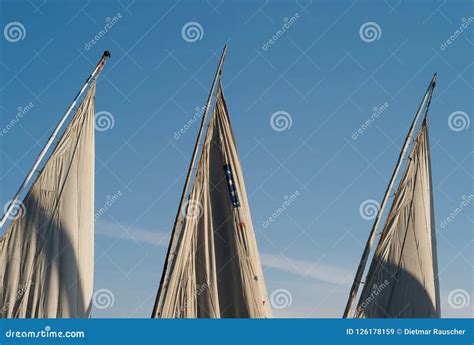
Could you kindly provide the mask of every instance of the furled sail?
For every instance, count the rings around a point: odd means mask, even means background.
[[[91,310],[91,303],[93,284],[94,252],[94,125],[94,105],[95,85],[94,81],[51,155],[23,201],[20,212],[0,239],[0,316],[10,318],[50,318],[89,317]]]
[[[396,192],[391,209],[384,225],[378,245],[375,252],[355,314],[358,318],[427,318],[440,317],[440,308],[435,230],[432,193],[430,157],[427,120],[425,119],[411,150],[407,165]]]
[[[269,304],[262,270],[257,248],[243,177],[236,146],[221,86],[219,83],[214,108],[198,163],[197,170],[185,213],[177,224],[180,228],[172,244],[170,265],[166,267],[164,284],[158,297],[156,310],[153,317],[170,318],[263,318],[271,316],[271,309]]]

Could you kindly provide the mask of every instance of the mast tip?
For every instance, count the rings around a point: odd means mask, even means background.
[[[107,58],[109,58],[111,56],[109,51],[106,50],[106,52],[105,50],[103,56]]]

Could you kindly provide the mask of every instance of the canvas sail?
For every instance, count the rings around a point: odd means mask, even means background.
[[[4,235],[0,239],[0,316],[6,318],[82,318],[90,316],[93,284],[94,252],[94,125],[94,105],[95,85],[94,81],[54,150],[23,201],[21,209],[22,216],[17,216],[10,224]]]
[[[364,285],[355,314],[358,318],[427,318],[440,317],[440,309],[437,258],[432,193],[430,157],[427,122],[426,117],[411,150],[406,168],[399,184],[391,209],[387,218]]]
[[[218,85],[215,105],[204,142],[185,213],[177,224],[180,228],[172,242],[170,264],[166,267],[164,283],[157,301],[158,307],[153,317],[170,318],[261,318],[271,317],[271,309],[269,304],[250,213],[245,186],[234,137],[231,127],[221,85]]]

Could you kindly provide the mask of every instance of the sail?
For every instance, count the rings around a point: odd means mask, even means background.
[[[93,284],[94,252],[94,122],[94,105],[95,85],[94,81],[61,138],[22,203],[21,209],[0,240],[0,316],[10,318],[83,318],[90,316]]]
[[[158,299],[158,308],[153,317],[170,318],[261,318],[271,317],[271,309],[269,304],[250,213],[245,186],[234,137],[231,127],[221,85],[218,85],[215,105],[204,142],[185,213],[177,224],[180,228],[172,244],[170,265],[166,268],[164,284]]]
[[[430,157],[427,120],[425,119],[411,150],[406,168],[401,179],[377,246],[355,314],[358,318],[427,318],[440,317],[440,308],[435,230],[432,194]]]

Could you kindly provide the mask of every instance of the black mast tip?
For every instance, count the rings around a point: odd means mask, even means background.
[[[106,50],[106,52],[105,50],[103,56],[107,58],[109,58],[111,56],[109,51]]]

